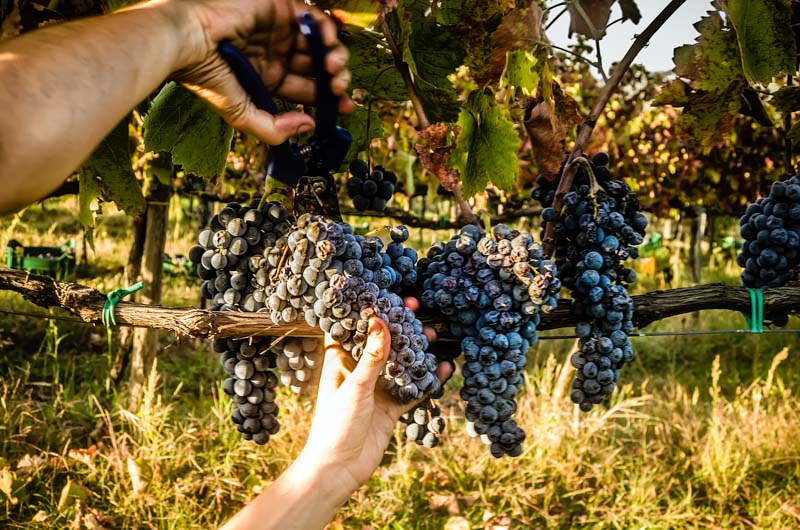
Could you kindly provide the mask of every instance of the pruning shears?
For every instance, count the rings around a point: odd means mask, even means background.
[[[307,12],[298,17],[299,30],[307,40],[315,70],[316,104],[316,126],[314,134],[304,146],[288,141],[270,148],[270,159],[267,169],[267,174],[297,191],[299,195],[313,195],[326,214],[336,219],[340,218],[337,190],[332,175],[341,165],[352,142],[352,136],[348,130],[336,125],[339,97],[333,94],[330,89],[331,75],[325,70],[325,60],[327,53],[317,21]],[[261,77],[244,54],[229,41],[221,41],[217,50],[231,68],[241,86],[245,89],[256,107],[274,115],[279,111]]]

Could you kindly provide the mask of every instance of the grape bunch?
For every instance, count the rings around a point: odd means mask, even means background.
[[[800,178],[793,175],[786,175],[784,179],[774,183],[767,197],[761,198],[749,205],[740,220],[740,233],[745,241],[741,250],[736,259],[738,265],[744,269],[741,275],[743,286],[759,289],[784,286],[800,266],[800,185]],[[788,322],[788,313],[772,313],[765,315],[766,320],[777,326],[785,326]]]
[[[212,343],[213,349],[220,354],[220,361],[225,371],[230,377],[224,380],[222,388],[234,403],[231,419],[245,440],[251,440],[260,445],[266,444],[271,436],[278,432],[280,425],[277,419],[278,409],[275,400],[278,377],[273,370],[276,366],[276,354],[270,350],[268,337],[252,337],[248,339],[215,339]]]
[[[392,266],[392,259],[384,250],[384,243],[379,237],[355,235],[347,223],[336,223],[319,216],[305,214],[297,220],[295,229],[286,236],[285,251],[272,250],[271,255],[286,254],[283,263],[278,262],[277,275],[268,292],[267,305],[275,324],[290,324],[302,316],[309,325],[317,326],[337,341],[357,360],[361,357],[367,338],[370,316],[377,316],[386,322],[391,334],[391,350],[389,359],[379,382],[402,403],[407,403],[425,395],[436,395],[442,392],[435,374],[437,359],[433,354],[427,353],[428,343],[422,324],[396,291],[410,271],[402,272]],[[405,227],[391,233],[408,233]]]
[[[263,308],[264,288],[268,283],[269,268],[263,254],[275,245],[278,239],[288,233],[291,227],[286,220],[286,210],[279,203],[267,203],[262,209],[255,203],[248,207],[235,203],[230,203],[210,219],[208,228],[201,231],[198,236],[199,244],[191,248],[188,255],[191,261],[198,264],[197,274],[203,281],[200,289],[202,296],[212,302],[211,310],[243,310],[253,312]]]
[[[270,350],[276,357],[276,365],[281,371],[280,379],[282,384],[288,387],[296,394],[302,393],[311,381],[315,369],[322,361],[321,340],[313,337],[286,337],[280,340],[273,341]]]
[[[585,412],[611,395],[619,378],[620,369],[633,359],[633,350],[628,336],[633,330],[633,303],[626,286],[636,281],[635,271],[622,265],[627,259],[638,257],[638,246],[643,240],[648,219],[639,212],[641,204],[625,182],[612,180],[607,153],[596,153],[590,160],[582,158],[571,189],[563,195],[563,210],[557,211],[552,207],[557,179],[551,182],[540,176],[532,195],[543,204],[542,219],[548,223],[554,223],[554,243],[556,250],[556,261],[562,283],[571,290],[573,299],[572,311],[580,319],[575,329],[579,338],[578,350],[570,356],[575,370],[570,397]]]
[[[430,400],[426,400],[412,410],[403,414],[399,420],[406,425],[404,432],[407,439],[427,448],[432,448],[439,445],[441,434],[446,430],[446,423],[444,419],[441,415],[441,408]]]
[[[354,159],[350,164],[349,168],[351,176],[346,183],[346,189],[348,196],[352,199],[355,210],[363,212],[367,210],[382,211],[386,208],[387,203],[394,194],[397,183],[397,175],[393,172],[385,169],[381,166],[375,166],[370,172],[369,165],[364,160]]]
[[[465,357],[463,368],[464,384],[459,394],[466,403],[467,432],[474,437],[480,436],[494,457],[519,456],[525,434],[512,417],[516,409],[516,394],[522,383],[527,351],[537,340],[536,328],[542,312],[549,312],[556,306],[560,283],[554,262],[543,259],[541,248],[529,233],[517,231],[501,224],[494,227],[491,234],[484,234],[474,225],[466,225],[446,243],[436,242],[418,265],[423,280],[421,302],[426,308],[438,310],[450,319],[450,332],[461,339],[461,349]],[[417,430],[412,428],[410,439]]]
[[[437,358],[429,352],[422,324],[400,296],[405,285],[416,284],[416,252],[402,246],[408,235],[406,227],[395,227],[389,232],[394,241],[385,249],[381,238],[355,235],[349,225],[311,214],[303,214],[291,226],[282,205],[270,202],[262,208],[231,203],[210,220],[209,227],[199,234],[199,244],[190,251],[193,261],[197,262],[203,296],[212,301],[211,310],[267,312],[274,324],[290,324],[302,320],[331,334],[357,361],[362,354],[367,338],[370,317],[377,316],[385,321],[391,334],[391,353],[379,384],[403,404],[425,396],[441,396],[443,390],[436,376]],[[265,369],[280,368],[280,381],[298,393],[311,380],[313,369],[319,364],[318,340],[291,338],[271,341],[264,354],[270,361],[253,367],[257,376]],[[228,373],[232,357],[244,362],[239,372],[231,374],[244,382],[225,383],[233,389],[232,397],[236,402],[253,397],[246,390],[275,400],[273,395],[252,384],[249,366],[256,363],[231,349],[222,361]],[[253,422],[248,422],[245,433],[259,443],[266,438],[253,432]],[[249,418],[238,406],[232,416],[235,423],[242,426],[241,418]]]

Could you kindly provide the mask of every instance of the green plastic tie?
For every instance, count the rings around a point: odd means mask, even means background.
[[[140,290],[143,288],[143,282],[141,281],[125,289],[116,289],[107,294],[106,298],[107,298],[102,311],[102,321],[104,325],[108,327],[112,326],[116,326],[115,313],[116,306],[123,298]]]
[[[749,317],[745,314],[745,318],[751,333],[761,334],[763,331],[764,305],[763,292],[759,289],[748,288],[750,299],[750,305],[751,313]]]

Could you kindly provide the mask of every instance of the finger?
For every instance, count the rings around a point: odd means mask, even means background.
[[[423,333],[427,339],[429,343],[432,343],[436,341],[438,337],[437,333],[434,328],[427,326],[426,325],[423,329]]]
[[[403,305],[408,308],[415,312],[419,311],[420,305],[419,301],[416,297],[408,296],[403,299]]]
[[[308,105],[315,105],[316,95],[316,87],[315,80],[305,76],[289,73],[282,80],[275,92],[276,96],[296,102]],[[347,99],[346,90],[349,85],[351,75],[348,70],[344,70],[332,78],[330,87],[333,94]]]
[[[390,333],[385,323],[380,318],[371,318],[367,341],[364,347],[362,355],[351,376],[354,385],[359,389],[366,392],[374,392],[377,380],[388,358],[390,349]]]
[[[443,386],[452,376],[455,372],[455,365],[453,361],[448,360],[438,363],[436,371],[436,375],[440,382]]]
[[[318,398],[325,399],[333,395],[342,383],[347,373],[344,372],[341,360],[341,345],[332,339],[329,334],[325,334],[324,343],[324,347],[323,364],[320,376],[319,385]]]

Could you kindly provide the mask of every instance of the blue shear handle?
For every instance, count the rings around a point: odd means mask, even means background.
[[[229,65],[238,81],[258,109],[277,115],[278,110],[259,74],[245,55],[229,41],[221,41],[218,46],[218,52]],[[279,145],[271,146],[271,161],[268,170],[269,175],[290,186],[295,186],[306,170],[302,157],[294,150],[290,143],[287,141]]]
[[[311,54],[316,76],[316,103],[317,107],[316,126],[316,136],[322,138],[331,137],[335,133],[339,102],[340,98],[332,93],[331,88],[332,75],[326,70],[325,61],[328,50],[322,40],[321,33],[317,22],[310,13],[306,12],[299,16],[299,29],[308,41],[308,47]]]

